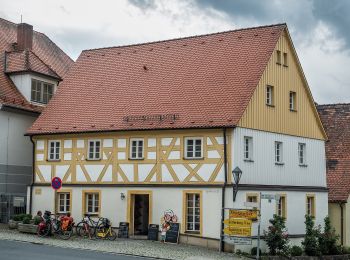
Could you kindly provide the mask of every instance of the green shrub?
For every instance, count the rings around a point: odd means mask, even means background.
[[[18,221],[23,221],[23,219],[27,216],[31,218],[32,217],[29,213],[28,215],[26,214],[16,214],[18,215],[14,215],[13,220]]]
[[[342,249],[342,253],[345,254],[350,254],[350,247],[343,247]]]
[[[37,225],[41,223],[42,219],[40,216],[35,216],[34,219],[34,225]]]
[[[306,215],[305,216],[305,220],[306,232],[303,243],[301,244],[303,245],[305,254],[309,256],[316,256],[320,255],[319,244],[318,242],[319,232],[314,226],[314,221],[312,216]]]
[[[341,249],[338,245],[339,236],[335,234],[335,229],[331,227],[331,225],[329,217],[327,216],[324,220],[324,232],[319,234],[318,243],[319,243],[320,251],[323,255],[336,255],[341,253]]]
[[[30,224],[31,218],[28,216],[26,216],[24,217],[22,222],[24,223],[22,224]]]
[[[253,247],[251,250],[251,255],[254,256],[257,254],[257,247]],[[262,254],[261,249],[259,249],[259,250],[260,255],[259,253],[260,257]]]
[[[299,246],[295,245],[291,247],[290,252],[291,256],[301,256],[303,253],[303,249]]]
[[[289,242],[287,230],[285,224],[285,218],[282,217],[275,214],[274,214],[272,219],[269,220],[270,224],[271,224],[268,228],[268,232],[264,231],[265,239],[271,255],[275,255],[277,254],[284,255],[288,248],[288,244]]]

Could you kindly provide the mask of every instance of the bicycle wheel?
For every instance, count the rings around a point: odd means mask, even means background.
[[[89,224],[87,223],[83,223],[83,225],[79,227],[78,231],[77,231],[79,236],[86,238],[92,238],[94,234],[94,228],[91,228]]]
[[[108,233],[108,239],[112,241],[116,240],[117,236],[116,232],[111,228],[109,232]]]
[[[58,232],[59,237],[65,240],[68,240],[70,237],[71,239],[71,237],[73,233],[73,227],[69,226],[69,228],[68,226],[66,230],[64,230],[60,229]]]
[[[41,229],[38,227],[37,233],[39,237],[46,237],[50,234],[51,228],[51,224],[49,223],[47,223],[45,227],[46,228]]]
[[[75,227],[75,231],[77,236],[81,236],[81,232],[80,229],[82,229],[84,224],[87,222],[84,221],[82,221],[78,223]]]

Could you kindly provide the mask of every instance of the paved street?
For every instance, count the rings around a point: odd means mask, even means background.
[[[126,260],[149,259],[153,258],[145,258],[129,256],[120,255],[108,253],[98,252],[86,250],[74,249],[63,248],[45,245],[41,244],[37,244],[25,242],[12,241],[0,240],[0,260],[36,260],[40,259],[61,260],[63,259],[68,260],[90,260],[94,259],[105,260]]]

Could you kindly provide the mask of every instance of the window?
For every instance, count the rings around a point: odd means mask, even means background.
[[[58,212],[61,213],[65,213],[70,212],[71,199],[71,195],[70,192],[59,192],[58,195]]]
[[[306,165],[306,144],[304,143],[299,143],[298,146],[298,151],[299,165]]]
[[[100,210],[100,194],[97,192],[89,192],[85,193],[85,213],[88,214],[98,214]]]
[[[282,164],[283,162],[283,143],[281,142],[275,142],[275,163],[278,164]]]
[[[185,138],[185,158],[188,159],[199,159],[203,158],[203,145],[202,138]]]
[[[201,194],[199,193],[186,193],[186,231],[191,232],[200,232],[201,230],[201,209],[200,211],[201,205]]]
[[[101,151],[100,153],[101,147],[101,141],[99,140],[89,140],[88,143],[88,159],[91,160],[98,160],[100,159]]]
[[[31,86],[31,101],[37,102],[40,103],[47,104],[52,97],[53,95],[54,89],[54,85],[52,84],[41,81],[34,79],[32,79]]]
[[[296,92],[290,92],[289,95],[289,108],[291,111],[295,111],[297,109],[295,108],[296,102]]]
[[[307,215],[314,217],[315,217],[315,199],[314,195],[307,195],[306,202],[306,211]]]
[[[143,159],[143,152],[144,140],[142,139],[131,139],[130,142],[130,148],[131,146],[130,153],[130,159]]]
[[[48,159],[51,160],[60,160],[60,141],[49,141]]]
[[[266,105],[273,106],[274,98],[274,91],[273,86],[268,86],[270,85],[266,86]]]
[[[257,203],[258,201],[258,195],[254,194],[247,194],[246,198],[246,202],[250,202]]]
[[[280,195],[278,200],[277,203],[277,208],[276,213],[277,215],[282,217],[285,218],[287,217],[286,210],[286,196],[284,195]]]
[[[252,137],[246,137],[248,136],[244,137],[244,160],[248,161],[252,161],[253,160],[252,155],[252,145],[253,145],[252,141]]]
[[[283,65],[287,67],[288,65],[288,58],[287,53],[283,53],[283,57],[284,61],[283,59]]]
[[[277,64],[281,65],[281,51],[277,50],[276,53],[277,60],[276,61]]]

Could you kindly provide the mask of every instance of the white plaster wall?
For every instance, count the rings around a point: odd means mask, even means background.
[[[278,191],[267,190],[262,192],[264,194],[271,194],[276,195],[281,194],[286,195],[286,203],[287,209],[286,224],[289,234],[298,235],[305,234],[305,223],[304,225],[306,210],[306,195],[311,194],[315,195],[315,225],[323,225],[324,218],[328,215],[328,196],[327,192],[315,192],[293,191],[284,190]],[[259,193],[259,191],[253,190],[240,190],[237,195],[235,203],[233,202],[232,193],[232,189],[227,188],[225,198],[226,207],[241,208],[248,208],[244,206],[244,202],[246,202],[246,197],[247,193]],[[261,231],[266,230],[269,225],[268,219],[271,219],[276,212],[276,203],[275,199],[270,202],[267,200],[262,200],[261,221]],[[252,233],[257,236],[257,223],[254,223]]]
[[[10,77],[12,81],[13,81],[17,88],[25,98],[29,101],[31,101],[31,80],[32,78],[46,82],[53,84],[54,84],[54,90],[56,90],[58,83],[57,85],[57,81],[52,80],[28,73],[26,74],[19,74],[11,75]]]
[[[238,127],[234,129],[233,134],[232,156],[233,160],[233,168],[239,166],[243,172],[240,183],[245,184],[274,185],[314,186],[326,187],[326,172],[325,145],[324,141],[312,139],[272,133]],[[253,138],[253,162],[248,162],[244,161],[243,154],[244,136],[249,136]],[[283,142],[283,159],[284,165],[275,165],[275,141],[279,141]],[[306,143],[306,159],[307,167],[303,167],[299,166],[298,157],[298,143]]]
[[[66,186],[65,189],[72,189],[72,208],[71,212],[77,224],[82,218],[82,194],[83,190],[101,190],[101,216],[109,218],[112,222],[113,226],[118,226],[120,222],[127,221],[127,202],[128,204],[127,194],[128,190],[150,190],[153,192],[152,209],[152,218],[151,223],[160,224],[161,217],[166,210],[171,209],[178,217],[180,223],[182,223],[182,214],[183,190],[201,190],[203,197],[203,237],[219,238],[220,233],[221,213],[221,188],[186,188],[154,188],[146,187],[142,188],[114,187],[70,187]],[[33,213],[39,210],[43,211],[48,209],[54,211],[54,190],[50,187],[38,187],[33,187]],[[41,195],[36,195],[34,191],[38,188],[42,190]],[[121,193],[126,195],[125,199],[121,201]]]

